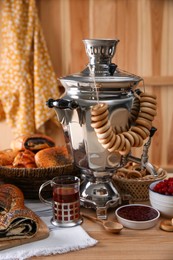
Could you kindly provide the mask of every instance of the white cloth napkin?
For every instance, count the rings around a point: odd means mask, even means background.
[[[55,227],[51,224],[50,220],[52,215],[52,211],[50,207],[36,201],[34,203],[29,201],[30,202],[26,202],[26,206],[33,210],[37,214],[38,214],[43,221],[49,226],[50,234],[48,238],[38,241],[26,244],[12,248],[0,251],[0,260],[23,260],[33,256],[42,256],[66,253],[72,251],[78,250],[96,245],[98,241],[90,237],[80,225],[74,227],[66,228],[61,228]]]

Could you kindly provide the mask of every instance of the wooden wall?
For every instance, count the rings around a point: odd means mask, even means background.
[[[173,72],[173,1],[171,0],[36,0],[40,18],[49,51],[57,77],[80,71],[84,68],[88,61],[82,40],[86,38],[118,38],[120,41],[118,45],[116,54],[113,61],[122,69],[138,75],[144,78],[145,86],[149,91],[156,93],[158,100],[158,114],[155,120],[155,125],[158,129],[153,139],[152,146],[150,150],[150,161],[167,169],[173,170]],[[134,151],[135,154],[140,154],[140,151]]]

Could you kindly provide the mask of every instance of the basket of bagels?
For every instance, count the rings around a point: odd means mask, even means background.
[[[48,180],[49,180],[58,175],[65,174],[74,174],[74,167],[72,158],[69,150],[66,145],[56,145],[53,139],[47,135],[39,134],[35,134],[31,135],[24,135],[17,138],[13,140],[11,144],[9,149],[4,150],[0,151],[0,178],[1,182],[14,184],[22,190],[26,199],[38,199],[38,192],[41,184]],[[51,189],[47,188],[45,196],[50,196]]]
[[[166,178],[167,174],[167,172],[161,168],[157,167],[158,166],[153,166],[155,169],[156,174],[157,172],[157,176],[152,175],[147,169],[141,169],[141,167],[139,164],[132,162],[128,162],[126,166],[118,169],[114,175],[113,176],[113,180],[120,193],[121,194],[125,195],[129,195],[132,202],[135,201],[148,201],[149,199],[149,188],[150,184],[156,181],[161,180]]]

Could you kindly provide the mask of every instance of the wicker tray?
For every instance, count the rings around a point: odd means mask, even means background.
[[[23,168],[13,168],[13,169],[6,167],[0,167],[0,181],[4,183],[8,183],[16,185],[17,187],[21,189],[24,195],[25,199],[38,199],[38,192],[41,185],[43,183],[48,180],[50,180],[55,177],[62,174],[70,174],[75,175],[76,173],[73,164],[69,164],[63,166],[47,168],[29,168],[31,169]],[[44,189],[44,197],[50,197],[52,192],[51,191],[51,187],[48,186],[48,187]]]
[[[165,179],[167,175],[166,170],[165,173],[160,175],[157,175],[159,176],[155,178],[142,180],[143,179],[129,179],[121,178],[115,175],[113,176],[113,180],[116,186],[121,194],[125,194],[130,195],[132,203],[134,201],[148,201],[149,199],[149,187],[152,182],[160,180]]]

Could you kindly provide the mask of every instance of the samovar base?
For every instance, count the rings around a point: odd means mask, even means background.
[[[113,208],[121,204],[121,198],[117,190],[112,181],[112,179],[110,176],[98,177],[91,176],[91,177],[86,176],[81,185],[81,194],[80,198],[81,206],[85,207],[86,208],[92,208],[96,210],[96,212],[97,218],[102,219],[107,219],[107,209],[109,208]]]

